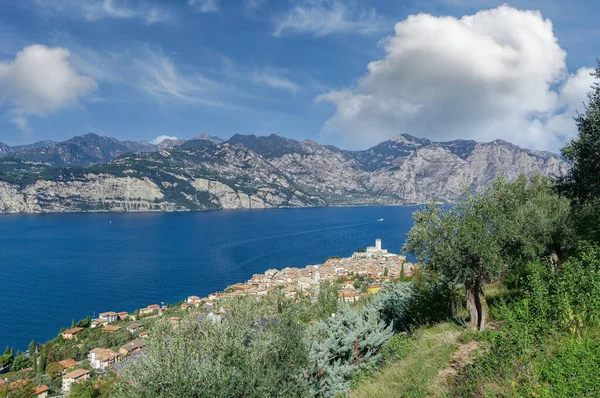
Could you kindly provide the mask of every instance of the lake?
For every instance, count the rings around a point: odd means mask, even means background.
[[[261,273],[270,268],[299,267],[322,263],[329,255],[350,256],[356,248],[374,245],[375,238],[383,238],[383,247],[397,254],[412,223],[411,215],[416,206],[399,207],[363,207],[249,210],[173,213],[128,213],[0,215],[0,350],[9,345],[24,350],[31,339],[44,342],[56,336],[61,327],[70,327],[72,318],[79,319],[106,311],[131,311],[155,303],[173,303],[190,295],[206,296],[231,284],[247,280],[255,273]]]

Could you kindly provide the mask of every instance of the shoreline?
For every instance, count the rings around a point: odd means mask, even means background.
[[[277,288],[285,289],[287,295],[292,297],[296,294],[305,294],[309,292],[314,297],[318,297],[318,285],[323,282],[335,282],[343,278],[352,281],[363,277],[369,286],[362,291],[347,283],[341,286],[339,299],[348,302],[354,302],[369,293],[377,292],[386,281],[397,279],[403,274],[407,277],[411,276],[415,265],[407,261],[406,256],[388,253],[380,248],[380,252],[364,253],[355,253],[349,257],[332,256],[320,264],[311,264],[300,267],[287,267],[280,269],[268,269],[261,273],[255,274],[248,280],[231,284],[204,297],[189,295],[177,301],[160,301],[161,305],[151,304],[142,308],[136,308],[132,311],[113,312],[115,315],[127,314],[128,319],[135,321],[137,317],[136,313],[142,314],[141,310],[152,308],[151,315],[159,315],[168,308],[175,308],[181,302],[180,309],[185,310],[201,307],[205,310],[211,310],[219,301],[239,296],[262,296]],[[92,318],[90,313],[80,319],[88,318],[99,321],[101,312],[98,318]],[[69,328],[61,327],[55,336],[60,336],[61,330]],[[56,339],[55,337],[43,342],[44,345]],[[106,309],[110,314],[113,310]],[[26,347],[21,348],[24,353]]]
[[[78,214],[147,214],[156,214],[165,213],[169,214],[186,213],[199,213],[225,211],[247,211],[270,210],[305,209],[340,208],[382,207],[404,207],[421,206],[427,204],[428,202],[422,203],[385,204],[367,204],[337,205],[315,206],[288,206],[257,208],[233,208],[211,209],[188,209],[166,210],[117,210],[113,211],[109,210],[88,210],[66,211],[43,211],[21,212],[0,212],[0,217],[10,216],[33,215],[37,215]],[[450,202],[445,201],[443,202],[436,202],[436,204],[446,204]]]

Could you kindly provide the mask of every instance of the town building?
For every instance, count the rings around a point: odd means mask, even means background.
[[[128,329],[126,330],[132,334],[133,334],[143,329],[143,324],[137,322],[133,322],[133,323],[128,324],[126,328]]]
[[[41,385],[34,389],[33,393],[36,398],[47,398],[48,396],[49,391],[49,387],[45,385]]]
[[[76,367],[78,363],[72,359],[66,359],[58,362],[62,368],[62,375],[63,375],[69,372],[71,369]]]
[[[110,311],[111,312],[106,312],[99,314],[99,319],[107,321],[109,323],[111,323],[117,321],[119,317],[117,313]]]
[[[120,360],[120,355],[112,350],[103,348],[96,348],[91,350],[88,356],[90,361],[90,366],[96,369],[104,370],[108,368],[112,365],[116,363]]]
[[[68,340],[77,340],[77,334],[84,330],[83,328],[79,327],[74,327],[76,328],[69,329],[62,332],[62,338]]]
[[[129,355],[135,352],[137,352],[143,349],[146,343],[141,340],[137,339],[133,340],[120,347],[119,352],[122,355]]]
[[[62,391],[66,394],[70,392],[72,384],[81,382],[86,380],[90,378],[90,371],[85,369],[78,369],[66,374],[62,378]]]

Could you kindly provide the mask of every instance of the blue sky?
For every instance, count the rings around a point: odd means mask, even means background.
[[[575,133],[570,117],[581,105],[591,81],[589,72],[600,52],[600,29],[597,24],[600,7],[594,0],[575,0],[567,7],[562,1],[520,0],[502,7],[502,2],[483,0],[438,0],[434,1],[248,0],[0,0],[0,141],[12,146],[44,139],[61,140],[88,132],[134,140],[151,140],[162,135],[188,138],[203,132],[224,137],[236,134],[278,134],[288,137],[313,140],[350,149],[363,148],[402,132],[439,140],[461,138],[485,141],[502,138],[530,148],[556,150]]]

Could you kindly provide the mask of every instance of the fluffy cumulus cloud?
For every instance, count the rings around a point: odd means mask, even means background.
[[[521,11],[506,5],[459,18],[439,17],[426,14],[413,15],[395,25],[395,34],[383,41],[385,58],[369,63],[367,73],[355,86],[321,95],[317,100],[334,103],[335,113],[326,123],[324,134],[334,141],[357,147],[373,144],[401,133],[407,133],[439,140],[462,138],[483,141],[501,138],[529,148],[556,150],[577,131],[570,117],[581,107],[592,81],[588,69],[583,68],[573,75],[566,74],[565,54],[553,33],[552,22],[535,11]]]
[[[151,141],[152,144],[157,145],[161,143],[166,140],[170,140],[174,141],[179,139],[175,136],[162,135],[155,138],[155,139]]]
[[[188,3],[195,11],[205,13],[211,13],[218,12],[219,8],[218,0],[188,0]]]
[[[331,34],[352,32],[362,34],[367,34],[380,31],[382,27],[382,20],[373,9],[362,9],[358,7],[355,1],[347,0],[304,0],[295,5],[291,10],[277,19],[274,35],[279,36],[287,34],[309,34],[317,37]]]
[[[82,75],[69,64],[69,51],[63,48],[51,48],[41,45],[32,45],[18,52],[15,59],[8,62],[0,63],[0,103],[9,107],[9,111],[13,121],[23,129],[27,129],[27,118],[31,115],[44,116],[55,112],[60,109],[78,104],[79,99],[93,91],[97,86],[96,81],[92,78]]]

